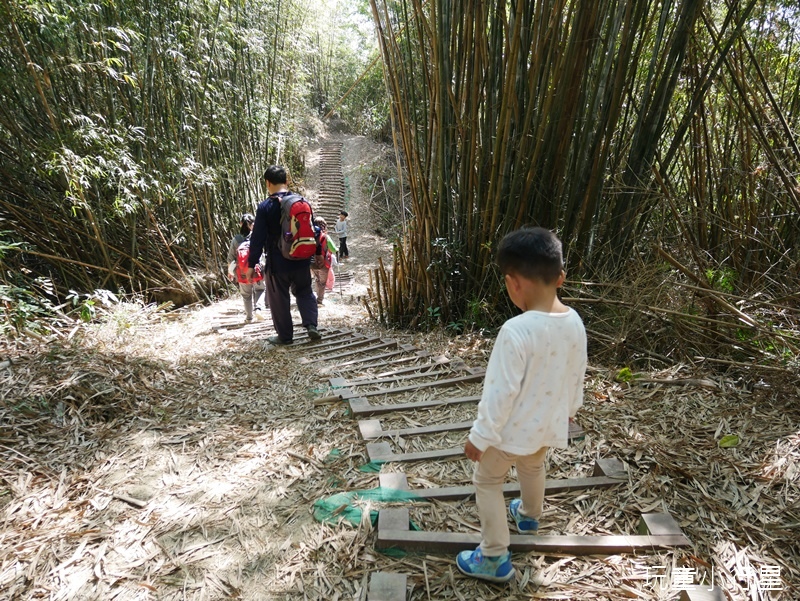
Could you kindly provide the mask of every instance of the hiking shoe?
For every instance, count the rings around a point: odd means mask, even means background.
[[[472,551],[463,551],[456,557],[457,568],[465,575],[484,580],[501,583],[507,582],[513,578],[515,574],[514,568],[511,562],[511,553],[507,552],[500,556],[496,557],[487,557],[483,555],[480,547]]]
[[[515,523],[520,534],[536,534],[538,530],[539,524],[537,520],[521,514],[519,510],[522,503],[521,499],[518,498],[511,501],[509,507],[509,512]]]
[[[314,325],[309,325],[306,329],[310,340],[321,340],[322,336]]]
[[[267,342],[274,345],[288,345],[292,344],[292,340],[286,341],[281,339],[277,336],[270,336],[272,337],[268,337]]]

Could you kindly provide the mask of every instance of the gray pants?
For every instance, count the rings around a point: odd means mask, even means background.
[[[258,302],[265,290],[265,283],[264,280],[250,284],[244,283],[239,283],[239,289],[243,299],[246,315],[246,319],[250,322],[253,318],[253,311]]]

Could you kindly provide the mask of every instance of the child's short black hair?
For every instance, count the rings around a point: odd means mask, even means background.
[[[277,184],[287,184],[287,174],[284,167],[276,165],[271,165],[266,170],[263,176],[263,179],[274,185]]]
[[[340,213],[340,215],[343,215],[346,219],[348,216],[348,212],[343,210]]]
[[[500,242],[497,254],[497,263],[502,274],[516,274],[526,278],[538,280],[546,284],[552,284],[558,279],[563,270],[562,244],[556,235],[547,229],[539,227],[526,227],[507,234]]]

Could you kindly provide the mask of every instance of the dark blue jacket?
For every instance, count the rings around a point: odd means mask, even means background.
[[[281,235],[281,211],[280,198],[291,193],[287,191],[274,194],[258,205],[255,217],[255,221],[250,240],[250,253],[248,262],[250,267],[255,267],[263,249],[267,256],[267,271],[272,270],[276,273],[287,272],[303,268],[309,270],[311,259],[295,260],[285,259],[277,245]]]

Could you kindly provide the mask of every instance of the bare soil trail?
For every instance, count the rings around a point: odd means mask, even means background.
[[[306,163],[306,173],[304,179],[304,192],[310,200],[315,201],[325,184],[319,173],[320,150],[326,142],[342,142],[342,167],[346,188],[344,207],[348,214],[349,229],[348,238],[349,258],[341,263],[338,270],[353,272],[356,283],[347,294],[334,292],[330,297],[337,306],[324,308],[324,314],[333,317],[344,317],[339,306],[344,302],[346,311],[351,308],[353,299],[358,306],[358,297],[366,294],[369,283],[369,271],[378,267],[378,257],[382,258],[386,266],[391,265],[391,243],[376,232],[378,228],[369,204],[367,179],[372,163],[386,160],[388,148],[363,136],[344,134],[333,134],[319,140],[308,148]],[[333,231],[333,224],[329,223],[329,230]]]
[[[580,418],[587,439],[549,457],[549,477],[581,477],[596,457],[615,457],[627,462],[630,480],[600,493],[562,493],[546,500],[546,533],[626,534],[642,512],[668,510],[695,544],[689,551],[585,557],[515,553],[518,581],[506,587],[477,583],[458,574],[451,554],[390,555],[375,550],[375,529],[366,518],[360,525],[318,523],[311,515],[314,502],[339,492],[375,488],[378,474],[360,470],[369,460],[356,423],[344,403],[314,404],[314,399],[327,393],[322,361],[301,363],[297,347],[275,348],[260,338],[213,330],[216,320],[243,318],[242,301],[236,296],[210,306],[168,313],[130,303],[109,309],[102,323],[75,328],[48,339],[34,340],[0,369],[0,599],[245,600],[366,599],[369,576],[379,569],[408,574],[411,599],[572,599],[577,600],[678,599],[668,579],[647,579],[647,574],[675,574],[679,568],[714,577],[732,599],[799,599],[800,551],[797,546],[800,517],[800,402],[796,381],[784,382],[766,372],[756,386],[719,374],[690,374],[681,366],[643,375],[640,382],[616,381],[617,366],[590,369]],[[366,292],[368,269],[391,254],[390,244],[374,232],[361,180],[371,160],[386,150],[362,137],[338,135],[343,144],[343,171],[349,183],[348,209],[351,217],[351,260],[342,268],[354,271],[355,285],[331,296],[319,313],[321,327],[353,328],[465,360],[470,366],[485,366],[492,341],[478,336],[445,337],[442,333],[388,331],[369,319],[358,297]],[[474,501],[434,502],[412,507],[413,519],[474,533],[478,527]],[[413,486],[469,482],[471,466],[465,457],[404,467]],[[755,575],[765,568],[780,567],[783,592],[754,593]],[[322,139],[309,148],[304,192],[313,200],[321,184],[316,173]],[[450,422],[467,419],[474,406],[445,414]],[[725,449],[718,444],[729,433],[739,436],[738,445]],[[432,410],[414,417],[423,424],[434,418]],[[446,441],[464,440],[461,431]]]

